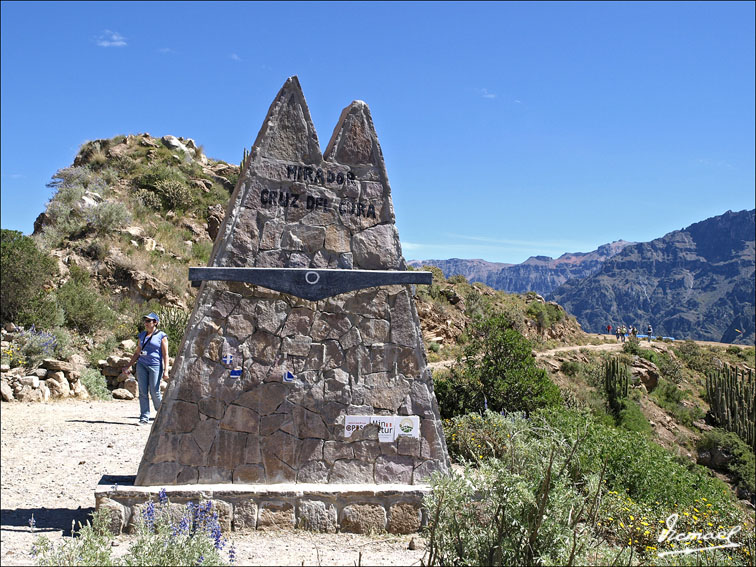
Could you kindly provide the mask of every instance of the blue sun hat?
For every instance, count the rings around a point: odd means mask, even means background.
[[[157,323],[159,323],[159,317],[156,313],[152,312],[147,315],[144,316],[143,319],[151,319],[155,321]]]

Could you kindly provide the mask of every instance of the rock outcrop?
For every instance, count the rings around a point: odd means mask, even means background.
[[[650,322],[655,334],[677,338],[753,344],[756,309],[756,234],[755,210],[728,213],[711,218],[647,243],[630,245],[606,262],[598,272],[584,279],[567,282],[552,294],[553,298],[576,316],[586,331],[599,333],[610,323],[635,325],[642,332]]]

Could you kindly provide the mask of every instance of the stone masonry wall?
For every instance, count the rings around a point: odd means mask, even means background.
[[[203,282],[161,409],[154,424],[136,479],[137,486],[206,483],[421,483],[434,471],[448,471],[448,457],[410,285],[399,285],[364,289],[313,302],[240,282]],[[275,99],[242,172],[211,255],[210,266],[296,267],[405,270],[384,163],[367,104],[357,101],[344,110],[323,158],[299,83],[294,76],[288,80]],[[421,438],[400,437],[393,443],[378,442],[376,425],[344,437],[345,415],[419,415],[421,424]],[[241,378],[232,377],[231,368],[242,368]],[[294,376],[290,383],[283,380],[288,371]]]

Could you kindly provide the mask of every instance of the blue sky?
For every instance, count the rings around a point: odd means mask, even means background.
[[[208,156],[236,163],[253,142],[275,94],[289,75],[298,75],[324,148],[342,109],[357,98],[369,104],[387,164],[405,258],[473,258],[516,263],[532,256],[588,251],[613,240],[647,241],[717,214],[754,208],[754,44],[754,2],[358,3],[2,2],[1,121],[2,227],[28,233],[51,194],[46,185],[56,170],[70,165],[83,141],[139,132],[190,137],[203,146]]]

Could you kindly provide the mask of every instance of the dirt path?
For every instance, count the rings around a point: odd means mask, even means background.
[[[132,475],[136,472],[150,428],[138,426],[138,402],[61,401],[53,403],[3,403],[0,407],[1,435],[0,520],[0,565],[29,565],[35,563],[29,552],[36,536],[43,534],[55,541],[70,536],[72,521],[85,521],[94,508],[94,489],[103,474]],[[418,550],[407,550],[411,536],[338,534],[316,534],[300,531],[229,533],[237,551],[237,563],[243,565],[357,565],[360,561],[364,565],[420,565],[425,542],[415,535]],[[125,553],[130,537],[122,535],[118,540],[118,553]],[[33,513],[37,529],[33,534],[28,524]]]

